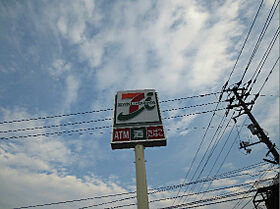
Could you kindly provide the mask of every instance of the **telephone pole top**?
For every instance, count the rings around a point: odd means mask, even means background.
[[[250,119],[252,123],[248,127],[252,133],[252,134],[257,136],[261,142],[265,143],[269,150],[266,155],[267,157],[270,152],[273,156],[275,161],[273,161],[267,159],[263,159],[266,161],[275,164],[279,164],[279,154],[275,148],[275,144],[274,144],[270,141],[268,136],[266,135],[261,127],[257,121],[252,114],[250,109],[246,106],[250,105],[254,105],[254,101],[247,103],[243,101],[243,97],[245,97],[249,95],[244,91],[247,89],[242,89],[238,88],[238,86],[236,86],[231,89],[230,89],[226,91],[230,91],[234,93],[234,98],[233,96],[230,100],[229,99],[230,103],[228,106],[228,109],[231,109],[235,107],[239,107],[243,108],[241,109],[239,114],[237,117],[241,116],[243,114],[247,114]],[[234,105],[230,104],[234,101],[235,97],[237,99],[238,103]],[[244,145],[244,149],[246,146],[250,146],[254,144],[249,144],[251,145]],[[241,90],[241,94],[237,91],[239,91]],[[242,111],[244,112],[241,114],[241,110]]]

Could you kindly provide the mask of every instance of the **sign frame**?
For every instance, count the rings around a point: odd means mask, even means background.
[[[117,111],[116,112],[117,105],[117,93],[115,96],[114,112],[114,116],[113,125],[114,127],[118,127],[131,126],[135,125],[152,124],[162,124],[161,112],[160,111],[158,99],[157,92],[156,93],[154,89],[146,89],[142,90],[133,90],[123,91],[125,92],[131,92],[140,91],[149,90],[154,91],[155,95],[156,104],[158,111],[158,116],[159,120],[158,121],[144,122],[127,123],[117,124],[116,121],[117,115],[116,117]],[[121,92],[122,92],[122,91],[118,91]]]
[[[115,97],[114,112],[113,117],[114,115],[113,122],[112,120],[113,126],[111,140],[111,149],[115,149],[134,148],[137,144],[141,144],[145,147],[166,146],[167,142],[163,124],[161,114],[157,92],[153,89],[143,89],[141,90],[136,90],[118,91]],[[118,124],[117,121],[117,114],[118,94],[132,93],[146,93],[150,91],[154,93],[154,97],[157,109],[157,115],[157,121],[129,122]],[[120,131],[125,129],[129,129],[129,140],[122,140],[118,141],[114,140],[114,137],[118,136],[119,132],[115,135],[118,130]],[[135,137],[132,137],[132,130],[143,130],[144,137],[140,139],[135,139]],[[148,138],[148,131],[154,134],[152,138]],[[125,134],[127,138],[127,133],[125,133]],[[133,105],[131,102],[131,105],[129,107]]]

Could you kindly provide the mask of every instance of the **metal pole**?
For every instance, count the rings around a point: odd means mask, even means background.
[[[137,144],[135,147],[135,154],[136,172],[136,176],[137,196],[137,208],[140,209],[149,209],[148,198],[147,186],[146,177],[145,161],[144,156],[144,146],[141,144]]]

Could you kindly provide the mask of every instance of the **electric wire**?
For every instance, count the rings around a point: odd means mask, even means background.
[[[200,177],[205,168],[209,161],[213,153],[217,146],[224,134],[227,129],[228,128],[231,121],[232,120],[229,120],[226,126],[223,131],[221,136],[220,137],[216,137],[218,138],[214,141],[214,144],[211,149],[209,154],[205,162],[201,171],[200,172],[199,177]],[[221,128],[220,130],[222,130]]]
[[[258,9],[250,26],[249,30],[243,43],[240,51],[234,65],[232,70],[230,74],[228,79],[223,87],[223,90],[226,89],[227,86],[233,73],[235,70],[238,62],[244,49],[250,35],[255,23],[260,11],[263,4],[263,0],[261,0],[260,4],[259,5]]]
[[[105,126],[93,127],[83,128],[67,130],[63,130],[59,131],[42,133],[33,134],[23,135],[16,135],[5,137],[1,137],[0,140],[20,139],[32,138],[41,137],[41,136],[46,137],[57,135],[70,134],[74,133],[78,133],[90,131],[95,130],[107,129],[112,127],[112,125],[106,125],[108,126],[103,125]],[[210,110],[192,113],[188,114],[172,116],[166,117],[162,119],[167,120],[178,118],[179,118],[196,115],[208,113],[212,112],[217,111],[225,110],[227,108],[219,108],[221,109]]]
[[[81,121],[71,122],[56,124],[40,126],[30,127],[16,129],[0,130],[0,133],[4,134],[7,133],[23,132],[28,131],[38,130],[47,129],[63,127],[69,126],[80,125],[86,124],[99,122],[110,121],[113,119],[111,118],[100,118],[102,119],[98,119],[86,121]]]
[[[176,184],[167,186],[163,186],[149,189],[149,194],[154,194],[160,192],[167,191],[183,187],[190,184],[194,184],[202,182],[213,181],[217,180],[230,178],[242,176],[246,175],[250,175],[250,173],[246,173],[242,171],[248,171],[254,168],[256,168],[264,164],[266,164],[266,162],[260,162],[258,163],[252,164],[241,168],[226,172],[214,177],[207,178],[201,179],[195,182],[190,182],[183,184]],[[23,206],[15,208],[13,209],[20,209],[31,208],[47,206],[63,204],[77,202],[85,201],[90,200],[106,198],[110,198],[114,197],[119,196],[134,194],[137,192],[135,191],[131,191],[129,192],[125,192],[105,195],[92,197],[77,199],[62,201],[47,203],[32,205],[27,206]],[[263,172],[267,170],[265,170],[261,170],[257,172]]]
[[[232,129],[231,129],[229,134],[222,147],[213,164],[211,168],[206,177],[209,177],[220,157],[225,147],[225,146],[229,140],[230,137],[235,127],[235,123],[233,127],[232,125]],[[203,185],[202,183],[198,191],[201,191],[203,187]],[[208,190],[211,185],[211,181],[207,188]],[[221,137],[225,134],[223,133]],[[226,130],[226,129],[227,128],[223,129]],[[203,198],[203,197],[204,196],[200,197]]]
[[[188,207],[184,207],[185,209],[190,208],[201,207],[210,205],[219,204],[227,202],[235,201],[237,200],[242,199],[244,198],[240,197],[238,198],[234,198],[226,200],[219,201],[207,203],[198,205],[196,205]],[[248,198],[254,197],[254,195],[250,195],[252,196],[248,196]]]
[[[120,199],[109,201],[96,204],[86,206],[78,208],[79,209],[85,209],[94,207],[101,206],[114,203],[123,201],[127,200],[134,199],[136,198],[135,194],[134,196],[132,196]]]
[[[206,129],[206,127],[202,126],[201,127],[195,126],[194,127],[180,128],[179,127],[172,129],[168,128],[164,129],[168,131],[177,130],[175,131],[184,130],[182,131],[191,130]],[[84,130],[78,130],[71,132],[69,131],[68,133],[69,135],[77,133],[82,134],[84,134],[80,132],[87,131],[91,131],[86,129]],[[43,135],[43,136],[47,137],[55,135],[57,135],[68,134],[66,133],[67,132],[63,133],[55,132],[57,133]],[[100,126],[102,127],[96,127],[91,130],[97,130],[101,129],[112,128],[111,124],[110,126],[104,126],[106,127]],[[31,133],[30,135],[24,136],[19,136],[19,138],[30,138],[34,136]],[[8,140],[7,136],[6,138],[1,139],[3,140]],[[87,133],[91,135],[94,133],[92,132]],[[215,128],[214,126],[210,126],[210,128]],[[42,135],[38,135],[33,137],[38,137]],[[104,132],[100,132],[100,134],[104,134]],[[243,125],[245,126],[249,125],[247,124]],[[17,137],[13,137],[14,140]]]
[[[265,23],[260,34],[253,50],[251,55],[249,59],[249,61],[243,73],[240,81],[238,82],[241,83],[245,76],[253,59],[255,56],[256,52],[257,52],[260,45],[266,32],[269,25],[272,19],[279,4],[279,1],[275,8],[274,7],[275,3],[278,1],[276,0],[275,0],[270,10],[269,15],[268,15]],[[274,8],[274,10],[273,13],[271,13],[273,9],[273,8]]]
[[[223,85],[221,96],[220,94],[220,101],[223,95],[223,90],[226,89],[227,86],[234,71],[241,55],[244,49],[248,39],[251,33],[253,27],[255,23],[261,9],[263,2],[263,0],[261,0],[261,2],[256,13],[256,14],[250,27],[246,37],[241,48],[240,52],[238,56],[231,72],[227,81],[224,86]],[[184,179],[184,183],[185,182],[189,174],[195,160],[199,151],[200,151],[200,146],[199,147],[191,163],[190,169],[188,171]],[[201,141],[200,145],[204,142],[204,140],[208,131],[208,129],[212,121],[215,114],[215,112],[214,112],[211,118],[208,126]],[[175,198],[172,205],[175,204],[176,200]],[[218,103],[216,108],[217,108],[219,103]],[[179,191],[177,195],[181,192]]]
[[[121,205],[107,208],[105,209],[114,208],[118,208],[130,206],[136,205],[136,203],[131,203],[129,204]],[[173,187],[171,188],[166,189],[162,190],[159,191],[166,191],[171,189],[178,188],[178,186],[181,187],[179,186],[185,186],[185,183],[184,185],[180,184],[182,185],[176,185],[175,187],[171,186]],[[232,177],[235,177],[242,176],[247,173],[239,173],[234,175],[230,176]],[[153,200],[149,202],[162,201],[166,199],[169,199],[168,196],[167,198],[163,198],[158,200]],[[206,181],[204,180],[208,181],[205,177],[205,180],[201,179],[202,180],[196,181],[194,182],[196,183],[204,182]],[[153,194],[159,192],[157,191],[153,192],[149,192],[149,194]],[[260,172],[264,172],[268,170],[267,168],[266,170],[260,171],[259,170],[259,174]],[[171,207],[167,207],[169,208],[173,208],[172,205]],[[177,198],[177,196],[172,197],[175,198]],[[272,170],[271,168],[270,170]]]
[[[252,200],[254,196],[246,196],[248,197],[243,197],[239,200],[243,200],[247,198],[250,198],[246,203],[241,209],[245,208]]]
[[[111,108],[105,108],[107,109],[91,110],[92,111],[79,112],[64,114],[54,115],[46,116],[42,116],[31,118],[26,118],[10,120],[0,121],[0,125],[3,124],[7,124],[23,122],[32,121],[42,120],[49,119],[59,118],[73,116],[89,114],[103,112],[112,111],[115,109]],[[221,93],[222,92],[211,92],[213,93],[208,93],[196,95],[185,97],[170,99],[160,101],[160,103],[164,103],[177,101],[195,98],[198,98],[213,95]]]
[[[219,102],[211,102],[202,104],[187,106],[183,107],[175,108],[170,109],[162,110],[162,113],[167,112],[173,111],[186,109],[196,107],[206,106],[209,105],[216,104]],[[219,101],[222,102],[227,102],[225,101]]]
[[[278,26],[277,30],[274,35],[266,50],[254,72],[251,79],[250,80],[250,81],[254,81],[246,88],[249,88],[250,86],[250,90],[247,92],[251,92],[251,91],[257,80],[268,57],[271,52],[272,49],[278,36],[279,36],[279,28]]]
[[[0,130],[0,134],[3,133],[13,133],[18,132],[31,131],[35,130],[56,128],[70,126],[77,125],[81,125],[86,124],[99,122],[112,121],[112,120],[111,116],[110,118],[103,118],[86,121],[81,121],[71,122],[56,124],[40,126],[30,127],[16,129]],[[210,103],[206,103],[188,106],[163,110],[162,113],[167,112],[186,109],[197,107],[205,106],[215,104],[218,102],[208,102]],[[226,101],[222,101],[220,102],[224,102]]]
[[[216,200],[223,199],[231,197],[240,195],[254,192],[258,191],[255,189],[253,189],[251,190],[244,191],[232,193],[227,193],[220,195],[215,196],[211,198],[204,199],[190,202],[188,202],[181,204],[176,205],[168,207],[160,208],[163,209],[168,209],[177,208],[181,208],[185,206],[192,205],[199,203],[207,202]]]
[[[256,180],[255,184],[254,183],[251,187],[252,190],[253,188],[257,182],[258,183],[262,181],[262,179],[260,179],[266,175],[266,172],[263,173],[260,173],[260,175],[259,180]],[[240,201],[236,203],[234,207],[231,209],[234,209],[238,207],[242,204],[243,201],[241,199]],[[244,208],[248,203],[249,202],[245,203],[245,205],[241,208]],[[273,167],[271,164],[271,169]],[[247,195],[242,196],[244,197]]]
[[[242,199],[242,197],[238,197],[240,198],[233,198],[231,199],[218,201],[207,203],[195,205],[194,206],[184,207],[185,209],[189,208],[193,208],[206,206],[210,205],[219,204],[223,203],[228,202],[234,201]],[[113,207],[113,208],[117,208],[124,207],[134,206],[136,204],[134,203],[130,204],[124,205]],[[252,196],[248,196],[248,198],[254,197],[254,195],[250,195]],[[104,208],[107,209],[112,209],[112,206],[111,208]]]
[[[207,133],[214,117],[216,111],[214,111],[209,122],[202,138],[202,140],[201,140],[196,152],[192,160],[190,167],[187,172],[183,181],[183,185],[185,183],[194,163],[200,150],[201,146],[203,143],[205,139]],[[181,188],[180,188],[177,193],[177,197],[180,194],[181,190]],[[172,204],[172,205],[175,204],[176,200],[175,198]],[[219,104],[218,102],[215,109],[217,109]]]
[[[261,94],[260,93],[263,89],[266,84],[274,69],[276,65],[279,60],[279,56],[271,69],[269,73],[264,81],[264,82],[259,90],[257,94]]]
[[[233,141],[229,149],[220,165],[218,169],[217,170],[216,174],[214,175],[217,175],[220,171],[220,170],[225,162],[228,156],[232,149],[234,144],[235,144],[238,137],[238,134]],[[243,122],[241,127],[240,129],[240,133],[243,128],[247,120],[247,117]],[[235,125],[236,129],[238,129],[237,125],[236,127]]]
[[[180,197],[189,196],[193,196],[201,194],[204,194],[217,191],[230,189],[240,187],[250,186],[250,185],[255,183],[255,181],[251,181],[249,182],[240,184],[236,184],[234,185],[221,187],[209,190],[207,188],[206,190],[193,193],[188,193],[181,195],[180,196]],[[176,196],[170,196],[172,197],[167,197],[158,199],[150,200],[149,203],[157,202],[177,198]],[[274,179],[272,178],[267,178],[269,179],[264,179],[260,181],[263,182],[269,181]],[[201,197],[200,199],[202,199]]]
[[[74,125],[78,125],[90,123],[99,122],[109,121],[113,119],[111,118],[99,118],[101,119],[97,119],[88,121],[82,121],[72,122],[57,124],[48,125],[35,127],[31,127],[16,129],[0,130],[0,133],[7,133],[24,131],[28,131],[37,129],[41,129],[54,128],[67,126]],[[82,115],[90,113],[94,111],[95,112],[99,112],[113,110],[113,109],[108,108],[110,109],[99,110],[87,111],[89,112],[71,113],[67,114],[52,116],[47,116],[35,118],[30,118],[20,119],[9,121],[0,121],[0,125],[2,124],[6,124],[18,122],[32,121],[33,120],[47,119],[59,117],[69,116],[78,115]],[[164,110],[161,112],[167,112],[176,110],[189,109],[187,108],[197,107],[214,104],[218,102],[209,102],[211,103],[206,103],[195,105],[182,107],[169,109]],[[276,95],[274,94],[259,94],[258,96],[264,97],[267,96],[273,97]],[[251,94],[255,96],[257,95],[255,94]],[[222,101],[220,102],[224,102],[226,101]]]
[[[203,161],[206,156],[206,154],[208,151],[210,147],[213,142],[216,135],[220,129],[220,127],[224,122],[226,118],[226,117],[225,113],[221,120],[219,125],[218,126],[218,127],[214,133],[213,137],[212,138],[212,139],[208,145],[206,150],[203,155],[199,163],[198,164],[194,173],[192,176],[191,180],[189,181],[192,181],[193,180],[195,176],[198,171],[199,168]],[[187,186],[184,191],[185,192],[187,192],[189,188]],[[180,202],[182,199],[179,200],[179,201]],[[183,200],[183,201],[187,201],[185,200],[187,199]],[[199,178],[198,176],[197,180]]]
[[[229,149],[224,158],[219,167],[214,175],[215,176],[217,176],[219,172],[226,160],[233,147],[233,146],[235,143],[238,137],[239,133],[238,129],[236,125],[236,123],[235,123],[230,132],[220,152],[209,173],[210,174],[222,152],[223,151],[226,144],[229,140],[232,132],[234,128],[236,128],[238,133],[238,134],[233,141]],[[208,184],[207,189],[209,189],[211,187],[212,183],[213,182],[209,182],[209,186]],[[243,126],[244,126],[247,119],[247,117],[243,122]],[[263,164],[261,165],[264,165],[264,161]],[[243,128],[242,126],[241,130]]]
[[[207,190],[200,192],[186,194],[180,195],[183,196],[191,196],[208,193],[224,190],[236,188],[242,187],[246,187],[250,186],[250,185],[255,183],[255,181],[252,181],[250,182],[228,186],[217,188],[211,190]],[[171,196],[173,197],[168,197],[151,200],[149,200],[149,203],[153,203],[162,201],[169,200],[176,198],[176,196]],[[128,206],[126,205],[120,205],[118,206],[108,207],[108,209],[111,208],[118,208]],[[90,207],[99,206],[99,205],[95,204],[97,205],[93,205],[79,208],[80,209],[85,209]],[[262,182],[264,182],[272,180],[274,178],[270,178],[262,180]],[[129,206],[136,205],[138,204],[136,203],[130,203]],[[111,202],[108,202],[104,204],[108,204]],[[137,196],[133,197],[136,198],[136,197]]]

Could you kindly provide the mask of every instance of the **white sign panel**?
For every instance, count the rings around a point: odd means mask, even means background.
[[[147,90],[125,91],[121,91],[117,92],[115,104],[115,110],[114,125],[123,127],[127,125],[137,124],[152,123],[161,123],[161,121],[158,103],[157,96],[155,90],[151,89],[145,89]]]
[[[144,90],[140,90],[120,91],[116,93],[115,99],[114,120],[113,125],[112,138],[111,145],[112,149],[133,148],[137,144],[142,143],[145,147],[162,146],[166,146],[166,140],[160,112],[158,99],[157,94],[154,89],[146,89]]]

